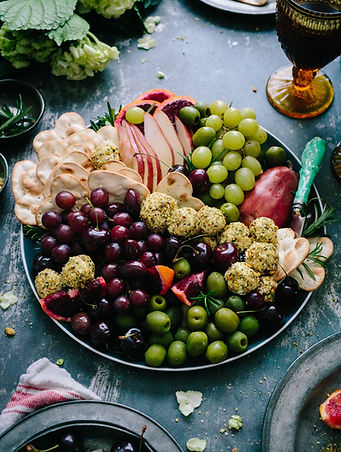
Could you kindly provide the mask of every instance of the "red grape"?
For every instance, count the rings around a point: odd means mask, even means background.
[[[120,295],[120,296],[116,298],[113,302],[113,307],[114,311],[118,314],[125,314],[129,312],[131,306],[129,298],[125,295]]]
[[[74,233],[70,227],[70,226],[65,224],[61,224],[56,230],[55,232],[55,236],[58,242],[62,243],[67,244],[71,243],[74,237]]]
[[[79,312],[72,317],[71,324],[72,329],[78,334],[81,335],[88,335],[90,331],[91,327],[91,321],[88,315],[89,314],[87,314],[83,312]]]
[[[207,191],[208,191],[210,185],[209,178],[205,170],[203,169],[194,169],[190,174],[189,179],[192,185],[193,189],[194,192],[199,193],[203,193]]]
[[[75,197],[71,192],[67,191],[61,191],[56,195],[55,200],[57,206],[64,210],[65,209],[71,209],[74,205],[76,201]]]
[[[66,244],[58,244],[53,248],[51,253],[53,260],[59,264],[63,264],[67,262],[71,254],[71,252],[70,247]]]
[[[49,230],[54,230],[62,223],[62,219],[61,215],[55,212],[51,211],[47,211],[42,215],[42,219],[41,219],[43,226]]]
[[[55,237],[51,236],[46,236],[42,238],[40,245],[41,250],[44,256],[50,256],[53,248],[57,243]]]
[[[117,225],[115,226],[114,226],[111,232],[112,239],[117,242],[121,244],[122,243],[130,237],[129,229],[121,225]]]
[[[129,229],[131,237],[136,240],[142,240],[146,238],[147,234],[147,228],[145,224],[141,221],[137,221],[137,222],[132,223]]]
[[[132,305],[132,306],[137,307],[144,307],[148,305],[149,300],[149,296],[147,292],[142,289],[135,289],[129,293],[129,298]]]
[[[149,235],[146,240],[148,248],[152,251],[159,251],[162,249],[164,242],[164,241],[163,237],[159,234],[154,233],[154,234]]]
[[[110,281],[109,282],[106,287],[106,292],[109,298],[115,298],[123,294],[125,287],[124,281],[120,279],[115,277]]]
[[[105,189],[101,188],[96,188],[98,189],[94,189],[91,193],[91,201],[93,206],[96,207],[105,208],[107,205],[109,201],[109,195],[107,191]]]

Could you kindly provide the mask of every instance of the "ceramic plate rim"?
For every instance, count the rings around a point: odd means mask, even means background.
[[[264,15],[275,14],[276,2],[271,2],[265,6],[271,7],[266,10],[262,10],[263,6],[254,6],[245,4],[240,2],[238,9],[237,1],[233,0],[225,6],[221,5],[219,0],[199,0],[208,5],[224,11],[248,15]],[[236,2],[236,7],[231,6]]]

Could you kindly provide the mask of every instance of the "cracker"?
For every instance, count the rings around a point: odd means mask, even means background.
[[[290,273],[300,265],[302,264],[309,252],[309,241],[305,238],[296,236],[295,232],[290,228],[280,228],[277,232],[278,243],[277,247],[279,255],[279,266],[274,278],[277,282]]]
[[[30,160],[24,160],[17,162],[14,166],[12,171],[11,182],[13,195],[16,201],[25,194],[25,191],[21,184],[20,180],[20,176],[29,170],[33,168],[36,168],[36,163]]]
[[[109,202],[123,202],[128,189],[134,189],[139,196],[141,201],[150,193],[148,189],[145,185],[117,172],[113,172],[102,170],[97,170],[92,172],[89,176],[88,183],[90,190],[94,190],[96,188],[104,188],[109,194]]]
[[[192,185],[189,180],[184,174],[177,172],[171,172],[166,175],[161,181],[158,185],[155,191],[164,193],[169,195],[178,200],[180,207],[190,207],[198,210],[204,206],[204,203],[199,199],[192,196],[193,190]]]

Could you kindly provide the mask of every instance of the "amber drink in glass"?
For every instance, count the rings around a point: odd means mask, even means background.
[[[267,85],[267,91],[268,99],[275,108],[285,115],[298,118],[309,118],[323,113],[332,103],[334,93],[332,84],[328,77],[319,70],[341,54],[341,0],[277,0],[276,7],[276,22],[278,39],[286,55],[294,67],[284,67],[275,72],[269,79]]]

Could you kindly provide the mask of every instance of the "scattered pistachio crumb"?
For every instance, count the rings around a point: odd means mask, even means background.
[[[64,359],[60,358],[58,359],[57,359],[56,363],[58,366],[62,366],[64,363]]]
[[[5,334],[10,337],[14,336],[16,333],[15,329],[11,327],[6,327],[5,330]]]
[[[165,74],[161,71],[157,71],[157,78],[162,79],[166,78],[165,77]]]
[[[233,429],[238,431],[239,430],[242,428],[242,418],[238,415],[232,415],[228,422],[229,428],[231,430]]]
[[[139,38],[137,42],[138,42],[137,47],[140,49],[149,50],[155,47],[156,45],[156,40],[147,35],[146,37],[146,35],[141,38]]]
[[[142,65],[143,64],[147,61],[149,61],[147,59],[143,58],[141,60]]]
[[[253,86],[252,91],[256,93],[257,91],[257,87],[255,86]]]
[[[175,418],[175,422],[179,422],[179,419],[177,418]]]

